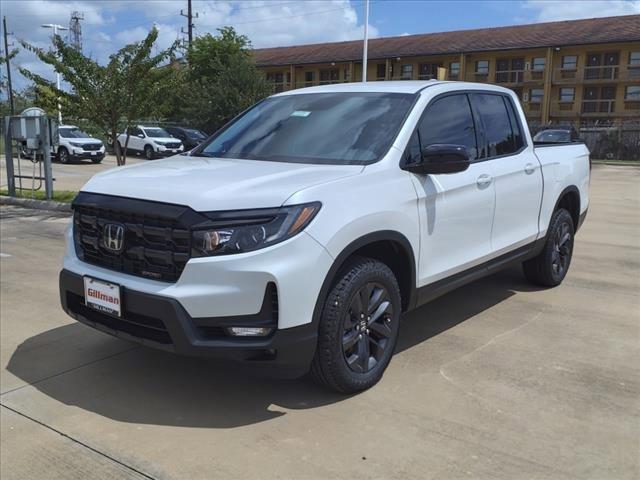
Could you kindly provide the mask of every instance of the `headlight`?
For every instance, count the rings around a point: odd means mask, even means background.
[[[85,144],[81,143],[73,142],[69,142],[70,145],[76,147],[81,147]]]
[[[154,143],[158,144],[156,145],[166,146],[166,142],[165,142],[154,140]]]
[[[192,257],[199,257],[248,252],[269,246],[287,239],[302,231],[312,221],[322,205],[318,202],[307,204],[270,209],[232,212],[214,212],[207,215],[211,220],[209,228],[203,225],[201,229],[195,230],[192,235]]]

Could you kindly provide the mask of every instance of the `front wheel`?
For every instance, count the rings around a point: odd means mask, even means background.
[[[155,153],[153,149],[150,145],[148,145],[144,147],[144,154],[146,159],[149,160],[153,160],[155,157]]]
[[[356,257],[343,269],[329,294],[326,298],[319,326],[317,350],[312,363],[311,374],[316,382],[343,393],[352,393],[364,390],[376,384],[381,378],[393,355],[398,335],[401,307],[400,291],[396,278],[388,266],[374,259],[360,257]]]
[[[550,225],[542,252],[538,256],[523,262],[523,271],[526,278],[532,283],[543,286],[552,287],[559,285],[567,274],[571,261],[573,250],[575,228],[572,217],[566,209],[561,208],[554,213]]]
[[[68,164],[70,161],[70,156],[68,150],[64,147],[60,147],[59,151],[58,152],[58,160],[63,164]]]

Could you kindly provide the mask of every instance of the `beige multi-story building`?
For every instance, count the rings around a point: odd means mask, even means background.
[[[626,119],[640,120],[640,15],[624,16],[425,34],[373,39],[369,42],[367,81],[443,79],[493,83],[505,86],[517,92],[531,124],[563,123],[570,122],[574,124],[617,123]],[[309,86],[362,80],[362,41],[340,42],[253,50],[256,64],[273,84],[276,92]]]

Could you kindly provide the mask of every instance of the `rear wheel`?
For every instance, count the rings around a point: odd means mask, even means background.
[[[343,270],[326,299],[319,327],[318,345],[311,371],[313,378],[319,383],[335,390],[345,393],[352,393],[370,388],[380,380],[394,352],[398,334],[401,309],[401,300],[399,286],[393,273],[385,264],[370,258],[355,257]]]
[[[58,151],[58,159],[62,164],[66,164],[70,163],[70,156],[68,151],[66,147],[60,147]]]
[[[538,285],[551,287],[559,285],[567,274],[571,262],[574,239],[574,226],[572,217],[566,209],[561,208],[554,213],[542,252],[538,256],[523,263],[523,271],[526,278],[531,282]]]

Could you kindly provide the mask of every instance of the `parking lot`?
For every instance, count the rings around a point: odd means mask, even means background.
[[[78,191],[86,182],[90,178],[98,172],[117,166],[115,155],[106,155],[103,161],[99,164],[94,164],[88,160],[84,160],[64,165],[54,161],[53,166],[54,190],[63,190]],[[14,166],[15,175],[20,174],[27,177],[34,177],[34,163],[27,159],[20,159],[18,168],[18,161],[16,158]],[[0,158],[0,186],[6,189],[6,168],[4,154]],[[126,164],[128,165],[147,161],[140,156],[132,155],[128,155]],[[24,189],[30,189],[32,185],[32,178],[23,178],[22,180]],[[38,168],[39,164],[35,164],[35,176],[41,176]],[[44,184],[41,189],[44,190]]]
[[[572,267],[562,286],[547,290],[530,287],[515,268],[469,285],[405,316],[397,353],[379,386],[356,396],[340,396],[317,387],[307,379],[287,381],[254,376],[238,368],[208,360],[179,357],[126,343],[74,322],[59,307],[57,276],[61,263],[66,215],[1,206],[1,324],[1,479],[71,478],[244,479],[384,478],[577,479],[637,479],[640,472],[640,167],[594,166],[590,211],[577,237]],[[57,167],[58,172],[76,174],[104,167],[86,164]]]

